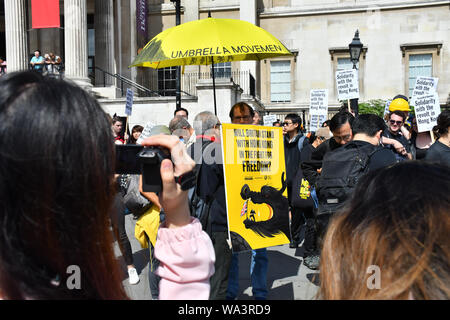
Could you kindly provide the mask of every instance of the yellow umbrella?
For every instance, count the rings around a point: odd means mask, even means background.
[[[283,44],[267,31],[246,21],[230,19],[207,18],[207,19],[192,21],[164,30],[149,41],[132,63],[130,67],[149,67],[157,69],[174,66],[193,65],[205,65],[217,63],[246,60],[259,60],[292,54]],[[215,86],[213,73],[213,88]],[[216,110],[216,101],[214,105]]]

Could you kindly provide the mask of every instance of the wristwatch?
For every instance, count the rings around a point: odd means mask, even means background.
[[[196,176],[193,170],[188,172],[178,177],[175,177],[175,179],[176,183],[180,184],[182,190],[185,191],[186,191],[195,186],[196,180]]]

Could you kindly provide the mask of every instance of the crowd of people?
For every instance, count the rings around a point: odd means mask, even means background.
[[[0,149],[0,192],[3,204],[0,215],[0,299],[129,299],[121,282],[122,272],[113,250],[115,236],[127,266],[130,285],[139,282],[124,224],[124,214],[132,213],[136,220],[135,236],[144,248],[150,248],[149,285],[153,299],[236,299],[239,293],[239,260],[229,244],[219,118],[209,111],[199,112],[190,124],[188,109],[177,109],[170,123],[153,127],[150,137],[143,140],[141,146],[159,146],[168,150],[172,161],[165,159],[161,164],[162,192],[144,192],[140,175],[114,174],[115,144],[136,144],[144,127],[137,125],[126,135],[123,118],[108,116],[93,97],[71,83],[32,72],[19,72],[0,78]],[[374,114],[355,115],[342,109],[315,132],[305,132],[301,117],[294,113],[288,114],[280,124],[283,133],[288,197],[290,208],[291,248],[304,247],[303,263],[307,268],[320,270],[318,299],[450,299],[450,196],[450,111],[442,111],[432,133],[419,133],[406,97],[396,96],[385,120]],[[269,261],[266,248],[252,251],[249,269],[254,299],[265,300],[268,294],[267,277]],[[244,101],[230,107],[229,117],[232,124],[261,125],[261,115]],[[70,290],[66,284],[70,277],[66,267],[77,265],[82,271],[80,290]],[[375,290],[367,284],[367,267],[377,266],[381,271],[381,286]],[[194,186],[185,187],[184,180],[195,178]],[[23,130],[23,121],[29,123],[28,130]]]
[[[56,55],[52,52],[44,54],[44,56],[41,55],[41,51],[38,49],[34,51],[34,52],[29,62],[29,66],[30,70],[46,75],[54,76],[62,74],[64,70],[64,67],[61,56]],[[2,57],[0,57],[0,76],[7,74],[7,64],[6,60]]]
[[[41,51],[38,49],[34,51],[34,54],[29,63],[30,65],[30,69],[37,72],[41,73],[45,75],[57,75],[63,73],[63,65],[61,57],[56,55],[52,52],[44,54],[44,56],[41,55]]]

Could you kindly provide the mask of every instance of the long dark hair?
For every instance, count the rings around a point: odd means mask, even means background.
[[[10,299],[126,299],[127,297],[121,282],[121,270],[114,255],[113,240],[108,212],[111,208],[115,188],[113,179],[114,167],[114,148],[112,134],[108,117],[95,100],[84,90],[65,81],[43,77],[33,72],[21,72],[2,77],[0,83],[0,296]],[[76,266],[80,269],[81,289],[70,289],[66,284],[74,274],[69,266]]]
[[[127,144],[136,144],[137,140],[137,139],[134,138],[133,134],[136,132],[143,132],[144,127],[140,125],[137,125],[133,126],[131,133],[127,141]]]
[[[449,212],[450,168],[443,166],[415,161],[408,161],[377,171],[371,172],[362,178],[348,204],[331,219],[325,238],[320,261],[320,297],[324,299],[442,299],[448,300],[450,296],[450,225]],[[380,287],[375,289],[368,286],[368,267],[379,266]]]

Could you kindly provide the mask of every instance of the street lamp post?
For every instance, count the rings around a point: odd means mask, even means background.
[[[181,70],[180,66],[177,66],[176,73],[176,110],[179,110],[181,107]],[[174,2],[176,10],[176,25],[179,25],[181,22],[181,0],[171,0],[171,2]]]
[[[356,30],[354,37],[352,41],[349,45],[350,58],[353,64],[353,69],[354,69],[358,70],[357,65],[358,62],[362,51],[363,45],[360,40],[359,35],[359,30]],[[357,117],[358,113],[358,99],[351,99],[350,101],[351,107],[351,111],[352,109]]]

